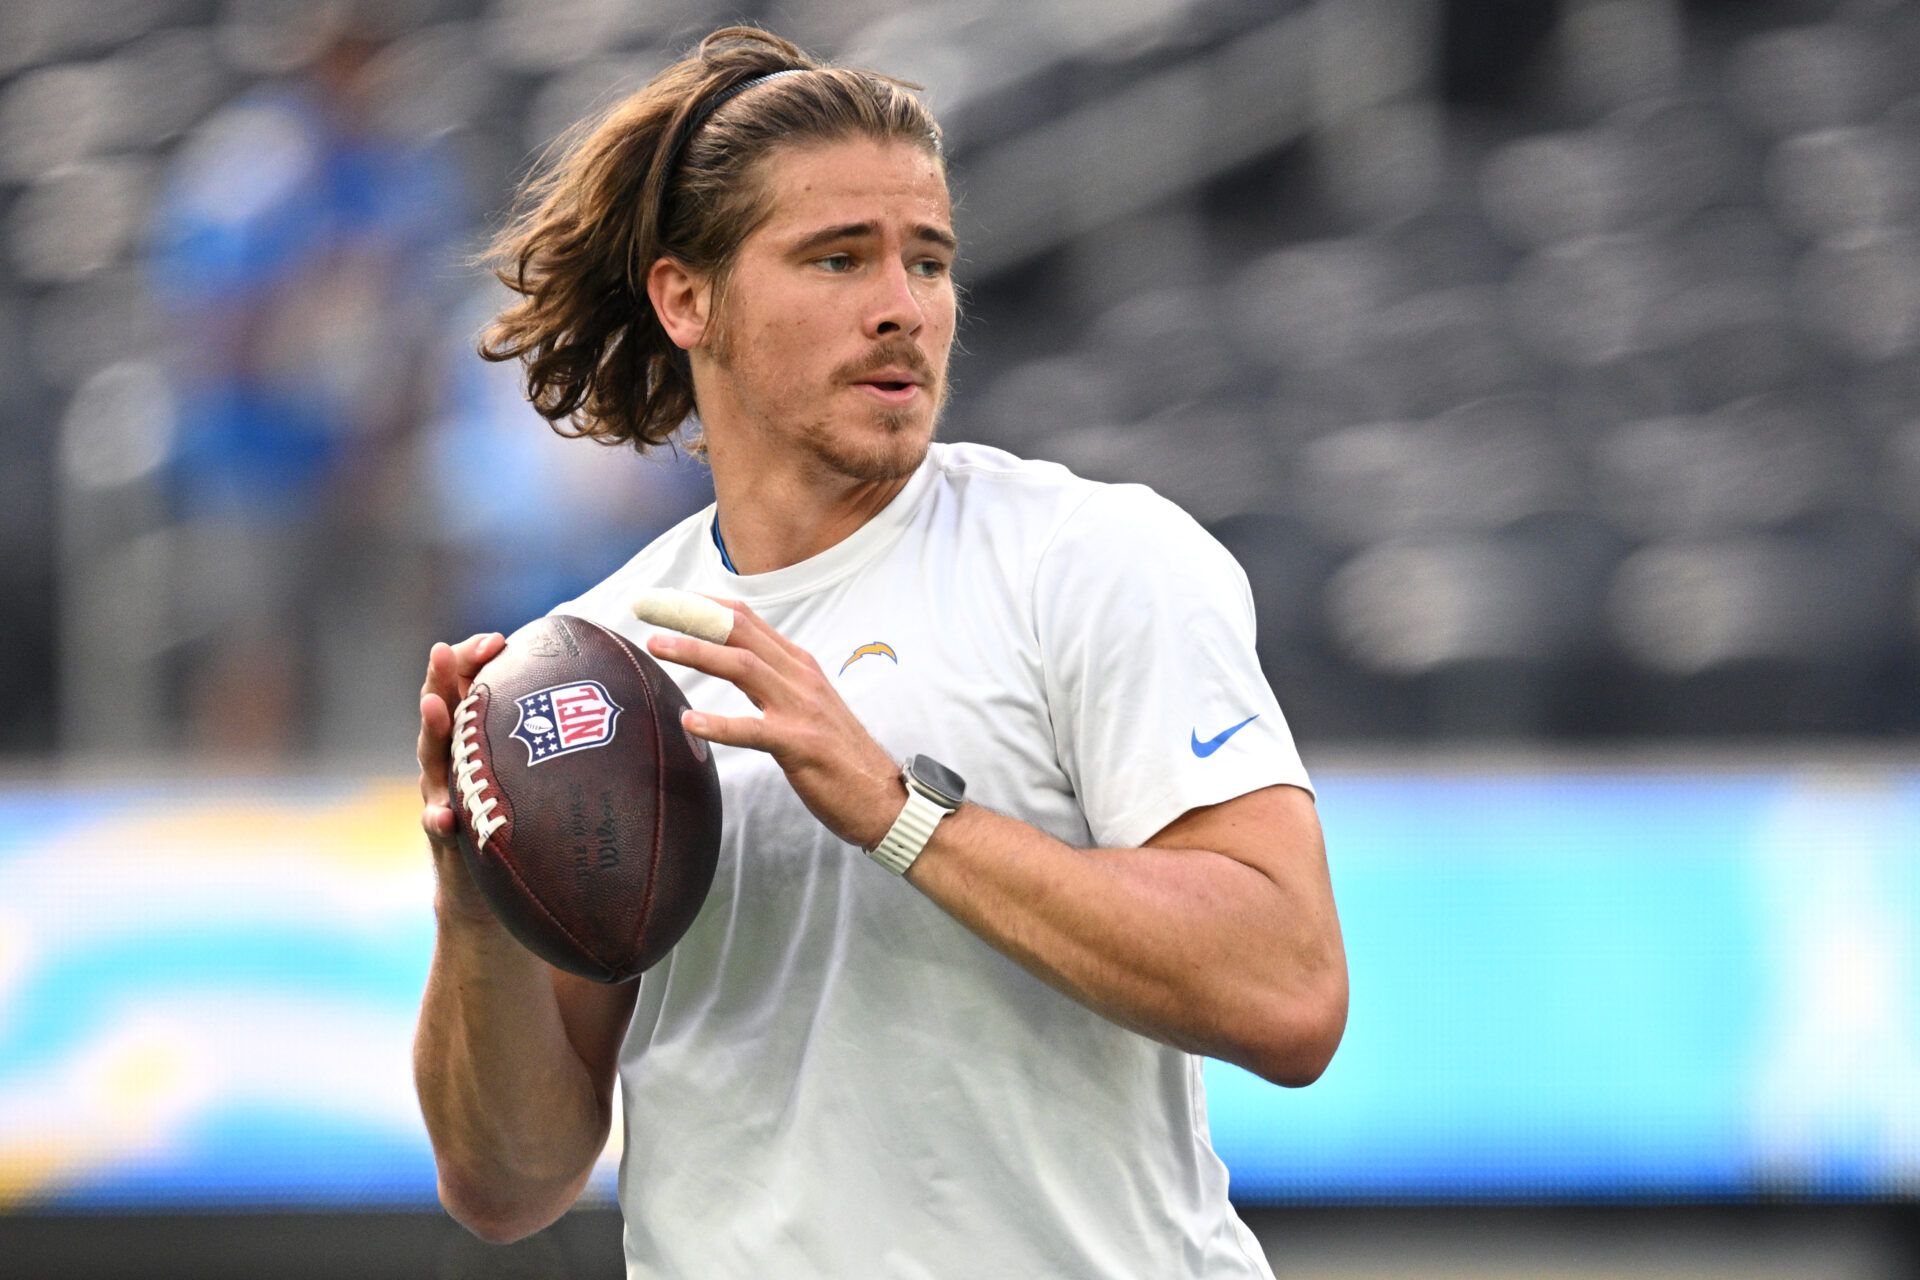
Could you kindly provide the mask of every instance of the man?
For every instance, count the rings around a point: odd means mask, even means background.
[[[490,332],[485,354],[526,358],[533,402],[601,438],[659,443],[696,403],[718,499],[563,610],[627,632],[677,669],[693,708],[685,728],[715,745],[727,819],[713,892],[688,936],[637,984],[606,988],[546,969],[497,927],[460,866],[445,792],[448,713],[500,637],[433,648],[421,704],[423,818],[440,872],[439,935],[417,1041],[417,1077],[449,1212],[490,1240],[536,1231],[572,1204],[607,1136],[615,1071],[623,1082],[626,1140],[620,1185],[631,1277],[1254,1277],[1271,1273],[1234,1211],[1205,1127],[1198,1053],[1303,1086],[1324,1070],[1345,1027],[1346,968],[1307,778],[1257,662],[1245,575],[1189,517],[1142,487],[1100,485],[984,447],[932,444],[956,318],[950,207],[936,129],[916,99],[882,76],[820,68],[764,32],[728,29],[584,134],[501,245],[502,277],[524,296]],[[630,600],[658,585],[705,591],[735,613],[724,646],[638,623]]]

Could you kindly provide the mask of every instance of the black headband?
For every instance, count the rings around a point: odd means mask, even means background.
[[[690,114],[673,147],[663,172],[662,199],[680,162],[682,152],[712,114],[728,101],[751,88],[785,77],[803,73],[810,68],[790,68],[746,79],[716,94],[701,104]]]
[[[804,73],[809,68],[790,68],[746,79],[715,95],[697,108],[690,116],[680,142],[682,148],[718,108],[734,97],[756,86],[785,77]]]

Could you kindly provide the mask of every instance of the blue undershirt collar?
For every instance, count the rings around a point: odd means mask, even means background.
[[[739,574],[737,570],[731,561],[723,541],[716,512],[712,522],[711,530],[713,539],[724,567],[731,573]]]

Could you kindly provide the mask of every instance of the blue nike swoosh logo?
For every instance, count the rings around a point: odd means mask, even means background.
[[[1257,713],[1203,742],[1197,737],[1197,730],[1193,731],[1192,740],[1192,750],[1197,757],[1206,758],[1215,752],[1234,734],[1259,717]]]

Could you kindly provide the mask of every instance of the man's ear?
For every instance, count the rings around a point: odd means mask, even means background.
[[[670,257],[662,256],[651,265],[646,278],[649,299],[668,337],[682,350],[690,350],[701,342],[708,322],[711,296],[710,281]]]

